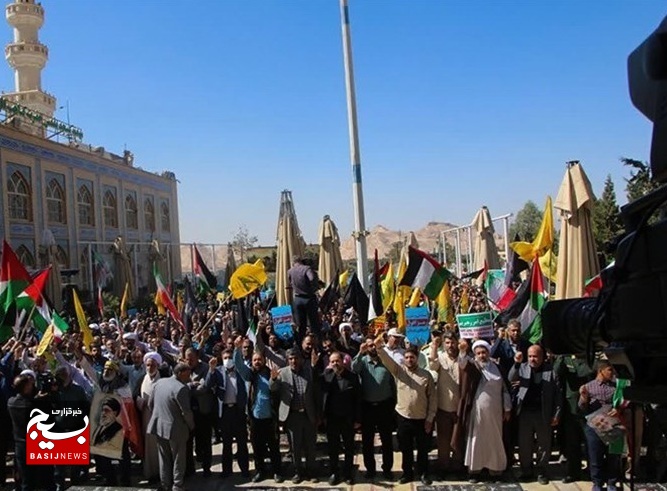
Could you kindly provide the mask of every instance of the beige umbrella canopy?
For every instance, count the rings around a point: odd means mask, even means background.
[[[56,311],[60,311],[62,307],[62,288],[60,268],[57,258],[57,245],[53,234],[49,229],[45,229],[42,234],[40,252],[41,266],[45,268],[51,266],[51,270],[48,277],[48,281],[46,287],[46,294],[51,301]]]
[[[557,264],[556,299],[563,299],[574,298],[583,296],[586,281],[599,273],[599,267],[596,248],[591,225],[591,210],[595,199],[590,182],[579,162],[569,163],[558,193],[554,206],[561,213],[561,231]]]
[[[484,268],[485,261],[489,269],[500,269],[500,259],[494,237],[494,228],[490,213],[487,207],[483,206],[476,214],[471,224],[476,233],[475,240],[475,248],[474,257],[475,261],[473,270],[476,271]]]
[[[230,282],[231,277],[236,270],[237,266],[234,254],[234,250],[232,244],[228,242],[227,246],[226,265],[225,264],[224,282],[223,286],[226,290]]]
[[[319,232],[319,259],[318,274],[320,279],[324,284],[329,285],[337,276],[343,272],[343,264],[340,249],[340,239],[336,225],[331,219],[329,215],[325,215],[320,225]]]
[[[149,283],[150,291],[152,292],[157,290],[157,286],[153,272],[154,266],[163,280],[164,281],[170,281],[171,279],[167,277],[166,256],[162,251],[159,243],[157,239],[153,239],[150,244],[148,255],[150,272],[149,277]],[[124,290],[124,283],[123,288]]]
[[[113,284],[113,293],[120,299],[122,299],[125,289],[125,285],[129,283],[129,296],[132,300],[134,291],[134,284],[131,263],[129,253],[126,249],[122,237],[118,236],[113,244],[112,249],[114,260],[115,272]]]
[[[280,209],[277,234],[277,253],[276,276],[276,296],[278,305],[282,305],[291,304],[292,299],[291,290],[286,289],[289,285],[287,274],[292,265],[292,258],[295,256],[303,256],[305,249],[305,244],[299,228],[292,198],[291,191],[286,190],[281,193]]]

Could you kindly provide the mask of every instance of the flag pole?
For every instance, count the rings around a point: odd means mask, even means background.
[[[356,243],[357,275],[364,289],[368,291],[368,260],[366,238],[367,233],[365,221],[361,167],[357,121],[356,98],[354,80],[348,0],[340,0],[341,20],[347,101],[350,148],[351,161],[353,174],[353,195],[355,218],[355,230],[353,234]]]

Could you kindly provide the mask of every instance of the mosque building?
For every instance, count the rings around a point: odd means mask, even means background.
[[[56,97],[42,89],[41,73],[49,57],[48,47],[39,41],[38,34],[44,22],[44,8],[33,0],[15,0],[6,7],[6,18],[13,31],[13,41],[6,45],[5,56],[14,73],[14,91],[0,94],[0,237],[4,237],[30,270],[45,266],[41,260],[45,246],[49,243],[64,274],[63,281],[69,280],[85,292],[95,291],[95,259],[102,257],[113,267],[112,245],[120,236],[131,264],[134,294],[142,292],[152,282],[152,262],[158,254],[165,282],[181,276],[177,189],[177,182],[173,172],[151,173],[136,167],[132,153],[127,150],[120,156],[101,147],[83,143],[83,130],[53,117],[57,106]],[[125,287],[117,284],[112,286],[116,294]]]

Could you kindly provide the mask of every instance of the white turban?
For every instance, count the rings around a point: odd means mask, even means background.
[[[158,353],[154,352],[149,352],[145,354],[143,360],[145,364],[149,359],[155,360],[154,361],[158,364],[156,365],[161,365],[162,363],[162,359],[160,355]]]
[[[22,376],[27,375],[33,377],[31,378],[36,379],[36,375],[34,371],[29,369],[27,369],[20,372],[21,377]]]
[[[491,346],[487,341],[483,340],[478,340],[473,343],[472,348],[473,352],[477,349],[475,348],[481,347],[485,349],[490,353],[492,347]]]
[[[123,334],[123,339],[126,340],[132,340],[136,341],[138,338],[137,334],[132,332],[128,333]]]

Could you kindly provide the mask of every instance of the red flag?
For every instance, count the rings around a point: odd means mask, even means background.
[[[98,286],[98,309],[101,316],[103,316],[104,306],[103,298],[102,293],[102,288],[99,288]]]

